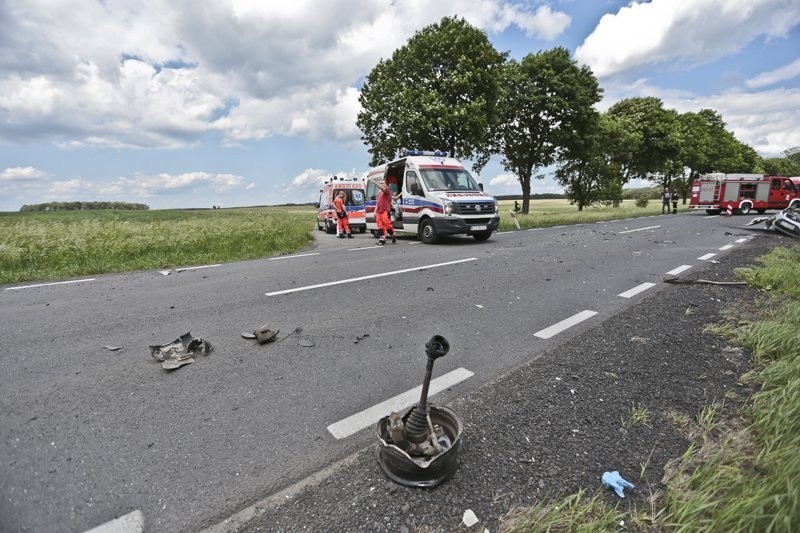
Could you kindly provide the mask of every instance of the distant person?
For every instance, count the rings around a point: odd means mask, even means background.
[[[671,198],[671,194],[668,188],[664,187],[662,195],[662,213],[663,215],[666,208],[666,214],[669,214],[671,211],[670,202]]]
[[[400,194],[393,194],[388,185],[386,180],[382,179],[375,184],[380,190],[377,197],[377,202],[375,214],[378,228],[381,233],[377,245],[385,245],[387,236],[390,236],[393,244],[396,244],[396,236],[390,218],[390,212],[392,205],[392,200],[399,198]]]
[[[348,217],[345,205],[346,193],[344,190],[340,190],[334,200],[334,206],[338,219],[337,224],[338,238],[353,238],[350,228]]]
[[[521,208],[518,201],[516,199],[514,202],[514,212],[520,212]]]

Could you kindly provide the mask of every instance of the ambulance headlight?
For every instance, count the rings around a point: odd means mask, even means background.
[[[446,215],[451,215],[453,212],[453,202],[448,200],[444,200],[444,211]]]

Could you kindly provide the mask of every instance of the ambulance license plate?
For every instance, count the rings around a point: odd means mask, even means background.
[[[470,230],[473,231],[483,231],[487,230],[487,226],[485,225],[482,225],[478,226],[471,226]]]

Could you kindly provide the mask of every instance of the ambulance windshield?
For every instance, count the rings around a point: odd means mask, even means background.
[[[470,174],[464,169],[458,169],[446,168],[440,169],[435,168],[431,169],[421,169],[422,177],[429,191],[473,191],[480,192],[480,188]]]

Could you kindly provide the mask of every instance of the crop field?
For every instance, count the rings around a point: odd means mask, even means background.
[[[296,251],[313,243],[316,233],[316,209],[310,205],[292,205],[209,210],[163,210],[141,211],[112,210],[0,213],[0,284],[37,280],[50,280],[97,274],[237,261],[265,257]],[[660,214],[660,205],[653,202],[645,208],[636,207],[632,201],[626,201],[619,207],[589,207],[580,212],[565,200],[532,200],[529,215],[516,214],[516,219],[524,229]],[[515,230],[516,226],[510,214],[514,207],[513,201],[501,201],[501,231]]]

